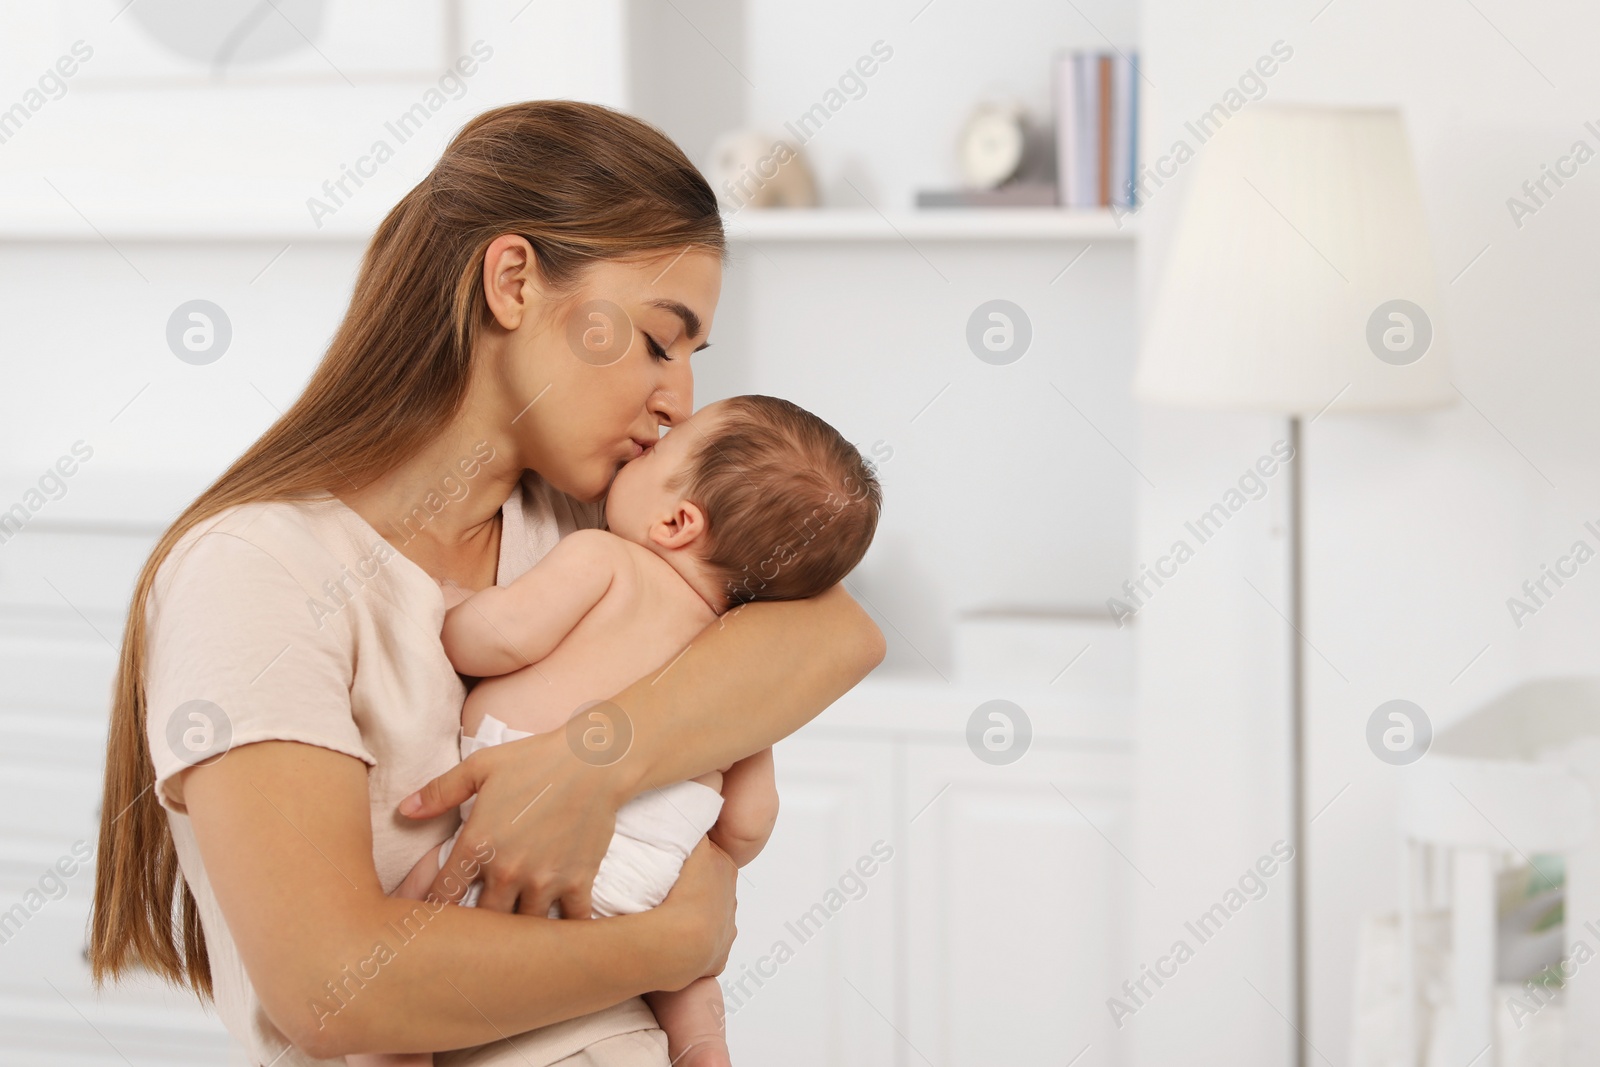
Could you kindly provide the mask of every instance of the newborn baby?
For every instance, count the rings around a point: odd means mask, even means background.
[[[786,400],[751,394],[709,404],[619,471],[605,501],[606,530],[579,530],[561,539],[539,564],[507,586],[484,589],[450,608],[443,624],[442,643],[458,672],[480,678],[464,704],[462,753],[567,726],[576,751],[607,764],[624,754],[605,747],[627,730],[624,710],[594,699],[666,669],[698,634],[731,607],[751,600],[808,598],[839,582],[861,560],[874,534],[882,496],[876,477],[855,448],[825,422]],[[593,909],[597,917],[648,910],[662,902],[689,853],[706,833],[742,867],[756,856],[772,832],[778,806],[770,748],[712,773],[639,796],[618,810],[615,834],[594,880]],[[647,994],[676,1067],[728,1064],[721,992],[715,978],[705,977],[678,991]],[[450,853],[461,830],[423,857],[393,895],[421,900]],[[351,1065],[394,1067],[432,1063],[431,1054],[348,1056]],[[462,903],[475,904],[480,886],[475,884]]]

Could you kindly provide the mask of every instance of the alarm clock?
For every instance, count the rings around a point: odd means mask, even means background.
[[[958,141],[958,161],[963,184],[970,188],[991,189],[999,186],[1016,176],[1023,165],[1027,150],[1028,134],[1025,110],[1017,102],[989,102],[979,103],[963,125]]]

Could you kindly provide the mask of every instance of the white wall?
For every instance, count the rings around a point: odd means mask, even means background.
[[[363,77],[351,59],[336,51],[324,61],[300,58],[304,78],[241,71],[219,88],[118,74],[149,36],[132,17],[115,17],[123,4],[77,1],[8,11],[0,41],[0,68],[7,72],[0,109],[9,108],[78,41],[90,55],[65,82],[65,93],[42,104],[0,148],[0,225],[5,233],[138,233],[160,237],[176,233],[207,234],[221,228],[285,231],[307,238],[334,227],[361,235],[430,168],[448,139],[468,117],[514,100],[561,96],[619,105],[628,87],[621,0],[575,0],[527,5],[521,0],[436,0],[425,7],[460,10],[459,30],[399,78]],[[305,203],[383,139],[394,158],[368,169],[372,174],[334,215],[317,227]],[[437,86],[451,64],[465,56],[471,74],[445,86],[419,131],[402,140],[385,127]],[[386,28],[380,20],[364,36],[380,38]]]
[[[891,644],[885,671],[950,674],[953,619],[962,610],[1000,605],[1103,612],[1103,590],[1128,576],[1135,472],[1117,452],[1133,450],[1137,419],[1127,385],[1132,369],[1137,265],[1129,242],[946,242],[898,239],[884,226],[885,240],[861,242],[738,243],[730,264],[713,348],[697,358],[698,403],[744,390],[776,393],[811,407],[866,450],[880,442],[894,453],[882,466],[887,501],[875,545],[853,579],[878,612]],[[664,8],[641,0],[631,6],[631,99],[701,162],[715,134],[742,125],[778,134],[838,84],[841,74],[882,41],[875,71],[802,146],[828,207],[904,211],[913,205],[916,189],[956,187],[955,144],[960,123],[979,99],[1010,94],[1048,117],[1052,56],[1061,49],[1104,47],[1101,30],[1123,46],[1137,37],[1137,7],[1126,0],[1096,0],[1073,8],[1031,0],[975,9],[938,0],[926,6],[832,0],[806,6],[697,0]],[[1033,346],[1021,362],[1003,367],[984,366],[967,348],[964,323],[978,304],[996,297],[1017,302],[1033,322]],[[1093,424],[1074,412],[1050,382],[1069,395]]]
[[[1312,1043],[1333,1064],[1345,1063],[1358,921],[1396,904],[1393,805],[1403,770],[1379,763],[1366,748],[1362,727],[1376,704],[1399,696],[1418,702],[1440,727],[1524,676],[1592,669],[1592,635],[1600,614],[1600,582],[1584,574],[1518,631],[1504,601],[1579,536],[1581,520],[1599,513],[1593,418],[1596,261],[1592,249],[1600,214],[1600,168],[1587,167],[1518,231],[1504,201],[1581,137],[1600,148],[1581,122],[1595,116],[1596,69],[1583,50],[1600,27],[1600,15],[1573,2],[1530,9],[1502,2],[1381,4],[1370,0],[1193,4],[1145,0],[1143,46],[1151,81],[1144,147],[1162,152],[1278,38],[1295,53],[1269,81],[1268,100],[1398,104],[1407,115],[1430,225],[1453,381],[1473,403],[1427,416],[1343,418],[1334,409],[1306,437],[1308,620],[1312,766],[1308,791],[1313,810],[1334,801],[1312,828]],[[1198,560],[1147,614],[1143,658],[1143,855],[1173,875],[1170,895],[1201,901],[1283,826],[1280,760],[1283,627],[1240,576],[1277,567],[1282,544],[1253,519],[1224,550],[1236,558]],[[1243,981],[1249,979],[1287,1012],[1274,927],[1286,921],[1287,896],[1275,889],[1206,981],[1175,983],[1133,1022],[1144,1063],[1280,1063],[1288,1027]],[[1154,551],[1208,467],[1213,486],[1279,432],[1270,419],[1147,411],[1142,456],[1158,489],[1141,496],[1141,552]],[[1148,208],[1141,266],[1149,293],[1181,194],[1182,179],[1159,192]],[[1143,927],[1147,948],[1163,940],[1160,901]],[[1250,685],[1240,672],[1280,683]]]

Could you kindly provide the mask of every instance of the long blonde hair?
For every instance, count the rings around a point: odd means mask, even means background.
[[[213,995],[208,956],[195,898],[182,877],[166,816],[154,794],[154,769],[147,741],[143,672],[146,642],[145,607],[157,569],[178,540],[199,522],[237,505],[367,484],[416,453],[453,418],[465,399],[472,351],[486,315],[481,266],[487,246],[500,234],[519,233],[533,246],[543,281],[555,292],[573,289],[592,263],[692,245],[725,256],[725,239],[714,193],[680,149],[655,127],[605,107],[565,101],[536,101],[501,107],[473,118],[454,138],[433,170],[387,214],[365,253],[347,314],[300,398],[182,514],[158,541],[139,576],[128,613],[111,707],[89,956],[96,987],[140,965],[208,1000]]]

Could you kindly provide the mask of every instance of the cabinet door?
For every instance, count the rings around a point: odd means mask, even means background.
[[[907,746],[907,795],[911,816],[903,875],[907,878],[909,1023],[905,1037],[913,1049],[900,1062],[948,1067],[1103,1065],[1119,1062],[1117,1041],[1105,1003],[1123,977],[1117,973],[1123,906],[1130,878],[1138,878],[1128,858],[1127,756],[1049,748],[1037,743],[1016,764],[988,766],[960,744],[917,743]]]
[[[895,1032],[885,1021],[896,1017],[895,956],[895,897],[904,857],[892,830],[896,775],[895,747],[887,741],[836,739],[812,728],[777,745],[775,756],[781,806],[776,832],[764,852],[741,873],[738,891],[738,937],[722,980],[733,1061],[773,1067],[879,1067],[894,1062]]]

